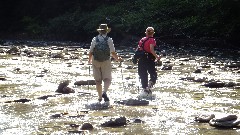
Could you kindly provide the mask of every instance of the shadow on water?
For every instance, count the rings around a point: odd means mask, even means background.
[[[240,133],[239,129],[220,130],[210,126],[208,123],[198,123],[194,122],[194,117],[203,114],[214,114],[218,115],[233,114],[239,115],[240,111],[239,104],[239,57],[232,59],[223,51],[216,50],[210,51],[205,48],[197,49],[180,47],[176,48],[170,46],[162,45],[165,50],[165,54],[162,59],[163,65],[157,66],[158,78],[156,85],[152,90],[156,97],[154,100],[149,100],[149,105],[145,106],[127,106],[115,103],[114,101],[136,97],[140,91],[139,87],[140,85],[136,65],[132,65],[131,58],[133,53],[131,48],[125,48],[117,52],[125,59],[121,65],[117,62],[113,61],[113,81],[108,93],[111,100],[111,108],[103,110],[86,110],[85,105],[93,101],[97,101],[97,93],[93,85],[78,86],[73,84],[78,80],[93,80],[91,65],[87,65],[87,49],[67,46],[61,47],[32,47],[22,48],[21,54],[9,54],[5,52],[10,48],[6,46],[1,46],[0,61],[0,94],[1,98],[0,107],[0,134],[68,134],[68,131],[79,131],[79,127],[70,127],[71,123],[81,125],[87,122],[92,124],[94,128],[85,134],[205,134],[216,135],[227,134],[236,135]],[[125,116],[128,120],[128,124],[117,128],[101,127],[100,125],[113,117]],[[75,93],[65,94],[60,94],[55,92],[59,83],[65,80],[70,80],[69,86],[75,90]],[[237,85],[231,87],[211,88],[203,85],[212,81],[218,81],[226,83],[232,82]],[[26,99],[31,100],[28,102],[10,102],[21,99]],[[135,119],[140,119],[143,121],[139,123],[131,122]],[[170,65],[171,69],[163,68]],[[198,68],[201,72],[199,73],[195,72]],[[46,99],[41,99],[42,96],[46,96]],[[236,63],[236,67],[231,67]],[[239,52],[235,55],[240,56]]]

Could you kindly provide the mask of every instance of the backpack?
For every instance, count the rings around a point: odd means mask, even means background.
[[[96,60],[100,62],[102,62],[110,59],[110,49],[108,43],[108,37],[106,36],[103,41],[99,41],[98,36],[96,36],[96,44],[94,50],[93,49],[94,60]]]
[[[133,64],[137,64],[139,60],[140,59],[146,55],[147,53],[144,48],[144,46],[145,42],[150,38],[146,38],[142,43],[140,47],[138,45],[138,47],[132,59]],[[139,49],[142,48],[142,50]]]

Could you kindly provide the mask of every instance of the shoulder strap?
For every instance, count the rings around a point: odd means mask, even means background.
[[[107,35],[105,38],[101,35],[104,40],[107,41],[109,37]],[[99,42],[98,36],[96,36],[96,42]]]
[[[109,37],[107,36],[103,39],[106,41],[107,41]]]
[[[145,51],[144,46],[145,42],[150,38],[148,36],[147,39],[143,41],[140,47],[144,50],[142,51]]]
[[[96,42],[99,42],[98,36],[96,36]]]

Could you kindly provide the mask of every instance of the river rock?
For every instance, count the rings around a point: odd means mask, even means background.
[[[116,101],[116,103],[129,106],[144,106],[149,104],[149,101],[145,100],[137,99],[128,99],[126,100]]]
[[[195,117],[195,121],[199,122],[200,123],[207,123],[212,119],[216,117],[214,116],[216,115],[212,114],[209,116],[201,116]]]
[[[28,99],[17,99],[19,100],[7,101],[5,103],[18,102],[24,103],[27,102],[32,101]]]
[[[45,100],[49,98],[50,97],[56,97],[56,95],[46,95],[36,98],[39,99]]]
[[[54,54],[50,57],[52,58],[56,58],[63,59],[64,57],[65,56],[61,53],[56,53],[58,54]]]
[[[133,123],[144,123],[146,122],[140,119],[137,118],[133,120]]]
[[[172,70],[172,67],[174,66],[170,65],[162,65],[164,66],[160,69],[163,70]]]
[[[13,46],[13,47],[9,49],[6,53],[7,53],[11,54],[20,52],[19,48],[15,46]]]
[[[58,88],[55,92],[61,93],[64,94],[74,93],[75,91],[71,88],[66,86],[68,86],[70,82],[71,81],[67,80],[59,84]]]
[[[81,125],[75,124],[70,124],[70,127],[77,128]]]
[[[196,73],[201,73],[201,69],[197,69],[193,72]]]
[[[93,128],[92,124],[88,123],[84,123],[81,127],[80,129],[83,130],[93,130]]]
[[[239,127],[240,129],[239,123],[240,125],[240,121],[236,115],[228,115],[228,116],[221,118],[218,119],[214,118],[209,121],[209,125],[214,127],[221,128],[230,128]]]
[[[0,78],[1,81],[5,81],[8,80],[4,77],[0,77]]]
[[[78,86],[87,85],[96,85],[96,84],[95,80],[85,80],[87,81],[81,80],[83,81],[77,81],[73,84]]]
[[[119,118],[114,119],[116,120],[111,119],[111,120],[106,122],[100,125],[103,127],[115,127],[127,125],[127,121],[125,117],[121,117]]]
[[[237,86],[237,84],[233,82],[229,82],[225,84],[225,87],[233,87]]]
[[[220,82],[216,81],[217,82],[210,82],[203,85],[203,86],[211,88],[221,88],[225,86],[225,83],[224,82]]]
[[[76,130],[75,130],[73,131],[68,131],[68,133],[75,134],[83,134],[84,135],[85,133],[86,132],[79,130],[80,131]]]
[[[105,103],[96,102],[94,103],[87,104],[86,103],[85,108],[92,110],[102,110],[110,108],[109,107],[109,103],[103,102]]]
[[[63,116],[69,114],[66,112],[62,113],[59,113],[51,115],[50,118],[59,118]]]
[[[226,68],[240,68],[240,62],[235,62],[237,63],[231,63],[224,66]]]
[[[240,125],[240,120],[236,120],[221,122],[215,122],[213,119],[209,122],[210,126],[211,126],[219,128],[232,128],[239,127],[240,129],[239,123]]]
[[[213,121],[216,122],[223,122],[228,121],[237,120],[238,117],[235,115],[228,115],[228,116],[220,118],[214,118]]]

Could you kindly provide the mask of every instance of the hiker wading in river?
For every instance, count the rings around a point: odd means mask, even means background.
[[[110,57],[111,55],[115,60],[120,61],[122,61],[122,58],[117,55],[115,51],[115,49],[112,38],[108,37],[107,35],[111,30],[111,28],[108,28],[107,24],[101,24],[97,30],[99,33],[100,34],[93,38],[91,44],[89,54],[89,59],[88,61],[90,65],[92,62],[93,74],[96,83],[96,87],[98,94],[98,101],[101,102],[103,97],[104,100],[106,105],[109,105],[109,97],[107,96],[107,92],[112,80],[112,67]],[[104,87],[102,89],[102,82],[104,83]]]
[[[139,42],[138,47],[140,50],[144,50],[145,53],[144,56],[139,59],[138,64],[138,74],[139,74],[143,90],[142,91],[140,94],[140,96],[144,97],[145,96],[151,96],[152,92],[151,89],[156,82],[157,78],[157,74],[155,66],[155,60],[160,60],[161,57],[157,55],[154,49],[156,46],[156,42],[153,36],[155,32],[153,27],[148,27],[145,32],[146,36],[142,38]],[[150,80],[148,80],[148,72],[150,75]]]

